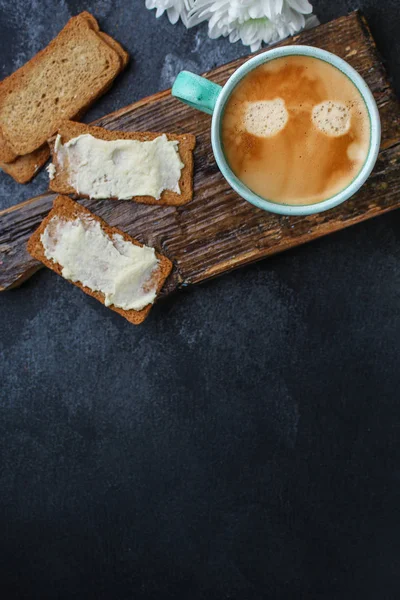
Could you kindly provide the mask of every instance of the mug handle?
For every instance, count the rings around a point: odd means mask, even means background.
[[[223,87],[197,74],[186,71],[181,71],[176,78],[171,91],[172,95],[180,100],[184,103],[190,106],[208,114],[212,114],[218,97]]]

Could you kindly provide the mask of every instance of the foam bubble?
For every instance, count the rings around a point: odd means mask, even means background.
[[[351,122],[351,116],[349,108],[344,104],[340,102],[325,101],[313,107],[312,114],[312,120],[315,127],[329,137],[339,137],[344,135],[349,131]]]
[[[271,137],[276,135],[285,128],[287,121],[288,123],[289,115],[284,100],[279,98],[269,101],[247,102],[244,117],[244,125],[248,133],[261,137]]]
[[[347,155],[350,160],[355,161],[362,162],[365,158],[365,149],[363,144],[354,142],[348,146],[347,151]]]

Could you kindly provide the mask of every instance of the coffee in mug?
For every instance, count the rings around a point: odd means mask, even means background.
[[[276,203],[292,205],[308,205],[318,203],[330,198],[344,189],[354,180],[361,170],[369,154],[371,128],[368,110],[361,93],[348,77],[336,67],[323,60],[308,56],[292,55],[277,58],[256,67],[243,77],[233,90],[226,103],[221,122],[221,137],[224,154],[231,170],[248,188],[263,198]]]

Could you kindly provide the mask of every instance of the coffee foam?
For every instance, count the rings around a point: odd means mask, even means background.
[[[267,100],[255,102],[248,102],[246,106],[243,119],[245,128],[248,133],[261,137],[271,137],[276,135],[286,127],[289,117],[284,100],[280,98],[272,100]]]
[[[340,102],[334,102],[329,100],[321,103],[313,107],[312,114],[312,122],[317,129],[329,137],[339,137],[347,134],[350,129],[351,123],[351,116],[349,108],[344,104]]]
[[[363,160],[364,156],[364,149],[363,145],[359,143],[354,142],[348,146],[347,150],[347,154],[348,158],[352,161],[357,161],[359,162]]]

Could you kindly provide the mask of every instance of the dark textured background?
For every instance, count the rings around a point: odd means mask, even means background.
[[[0,598],[153,600],[353,599],[396,600],[400,593],[400,392],[399,344],[400,326],[400,212],[378,218],[180,294],[157,305],[144,325],[137,329],[50,272],[40,272],[19,289],[0,295]],[[181,67],[200,72],[248,52],[242,45],[207,39],[205,26],[190,31],[153,16],[140,0],[12,0],[0,0],[0,75],[7,75],[47,43],[73,14],[91,9],[104,29],[124,44],[134,58],[132,66],[86,117],[88,121],[169,85]],[[399,94],[400,88],[400,0],[315,0],[314,7],[322,22],[362,6]],[[30,186],[19,186],[0,174],[0,203],[5,208],[46,189],[46,176],[42,173]]]

